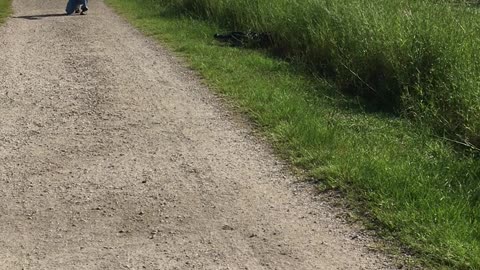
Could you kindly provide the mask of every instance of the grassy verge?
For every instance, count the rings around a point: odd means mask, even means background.
[[[13,0],[0,0],[0,24],[2,24],[10,14],[11,12],[11,1]]]
[[[306,171],[311,178],[316,180],[321,189],[340,189],[351,204],[352,208],[366,218],[383,237],[400,242],[419,258],[434,268],[480,269],[480,160],[468,154],[454,151],[451,144],[434,138],[431,132],[407,121],[380,113],[369,113],[354,99],[348,99],[339,94],[335,84],[303,73],[289,63],[270,58],[261,52],[220,46],[212,40],[213,34],[220,30],[212,24],[183,17],[169,16],[159,2],[147,0],[105,0],[145,33],[165,43],[185,58],[203,75],[210,86],[226,96],[251,118],[285,158]]]
[[[438,134],[474,147],[480,148],[480,67],[478,51],[479,40],[477,35],[480,24],[478,17],[478,9],[462,4],[463,0],[358,0],[342,1],[320,0],[277,0],[273,3],[269,0],[149,0],[149,2],[168,2],[174,12],[193,15],[236,30],[251,30],[270,33],[273,43],[273,50],[302,61],[317,72],[330,75],[340,90],[363,98],[371,108],[403,115],[434,128]]]

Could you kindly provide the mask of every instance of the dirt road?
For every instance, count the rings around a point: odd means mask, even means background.
[[[89,16],[62,16],[66,0],[14,0],[14,16],[0,30],[0,269],[295,269],[388,269],[383,257],[368,251],[369,240],[334,217],[336,212],[297,183],[267,146],[254,137],[249,126],[222,107],[221,102],[204,87],[166,51],[144,37],[119,18],[100,1],[92,1]]]

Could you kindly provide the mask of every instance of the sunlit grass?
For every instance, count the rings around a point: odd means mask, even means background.
[[[349,94],[362,97],[369,107],[399,115],[403,115],[434,128],[439,136],[446,136],[453,140],[480,148],[480,64],[478,51],[480,23],[477,10],[443,0],[357,0],[343,1],[321,0],[278,0],[274,2],[267,0],[244,1],[234,0],[147,0],[152,3],[168,3],[174,11],[206,19],[226,28],[237,30],[250,30],[270,33],[275,41],[274,49],[304,62],[311,68],[322,74],[328,74],[335,82],[338,88]]]
[[[11,10],[11,0],[0,0],[0,24],[3,23],[10,14]]]
[[[310,178],[316,180],[322,189],[334,188],[342,191],[354,210],[362,215],[383,237],[397,241],[407,247],[411,252],[434,268],[480,269],[480,160],[465,152],[455,151],[450,143],[436,138],[431,130],[416,122],[411,122],[388,113],[373,112],[361,102],[354,98],[348,98],[339,93],[339,85],[334,78],[318,79],[303,71],[295,64],[271,58],[261,52],[221,46],[211,39],[214,33],[222,30],[214,24],[166,13],[159,1],[145,0],[106,0],[147,34],[164,42],[179,54],[183,56],[203,75],[210,86],[233,102],[253,120],[266,137],[270,139],[281,154],[294,165],[305,170]]]

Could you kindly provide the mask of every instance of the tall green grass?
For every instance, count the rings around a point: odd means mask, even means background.
[[[173,10],[194,15],[212,21],[225,28],[236,30],[250,30],[270,33],[274,41],[274,52],[280,52],[286,57],[300,60],[316,71],[332,77],[339,88],[345,92],[363,98],[370,108],[403,115],[434,128],[441,137],[446,136],[450,139],[474,147],[480,148],[480,84],[479,37],[480,23],[478,11],[462,5],[453,5],[446,3],[452,1],[386,0],[351,0],[347,1],[331,0],[171,0],[156,1],[163,3],[167,2]]]
[[[278,151],[294,165],[301,168],[324,189],[338,188],[347,196],[352,208],[366,218],[382,236],[399,242],[418,258],[425,259],[433,269],[480,269],[480,159],[471,153],[454,150],[451,143],[432,137],[431,130],[390,114],[365,112],[355,99],[346,99],[341,95],[334,95],[338,88],[329,81],[311,77],[299,70],[297,64],[271,58],[260,52],[221,46],[212,40],[212,35],[220,29],[217,24],[191,18],[173,16],[178,10],[167,9],[165,2],[154,0],[106,0],[137,26],[149,35],[160,40],[185,57],[192,66],[200,72],[210,86],[226,96],[248,114],[258,127],[273,143]]]
[[[0,0],[0,24],[2,24],[10,14],[11,12],[11,0]]]

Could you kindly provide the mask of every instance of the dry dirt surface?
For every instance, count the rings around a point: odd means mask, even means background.
[[[92,1],[88,16],[62,16],[66,0],[14,0],[13,5],[15,13],[0,30],[0,269],[301,269],[390,269],[385,257],[368,250],[374,243],[356,229],[335,217],[338,212],[301,184],[273,154],[267,145],[254,136],[249,125],[223,106],[221,100],[200,84],[196,77],[168,52],[138,32],[116,15],[100,1]]]

